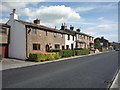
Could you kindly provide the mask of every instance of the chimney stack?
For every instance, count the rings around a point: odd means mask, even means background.
[[[40,24],[40,20],[39,19],[35,19],[37,20],[34,20],[34,24]]]
[[[13,13],[16,13],[16,9],[13,9]]]
[[[77,28],[77,32],[80,32],[82,30],[78,29]]]
[[[61,30],[63,30],[67,29],[67,27],[66,23],[63,24],[62,22]]]
[[[70,30],[74,30],[74,28],[71,24],[70,26]]]
[[[11,14],[10,15],[10,20],[18,19],[18,15],[16,13],[16,9],[13,9]]]
[[[102,36],[101,38],[103,41],[104,37],[104,36]]]

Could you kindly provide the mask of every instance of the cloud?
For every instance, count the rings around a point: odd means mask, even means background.
[[[73,9],[77,12],[79,12],[90,11],[96,8],[94,7],[80,7]]]
[[[115,30],[119,30],[118,29],[117,25],[118,26],[117,24],[100,24],[100,25],[89,27],[84,29],[87,31],[102,32],[106,32],[105,31],[109,33],[110,32]]]
[[[68,22],[66,21],[70,19],[71,20],[80,19],[80,15],[74,11],[69,7],[63,6],[65,5],[59,5],[61,6],[58,5],[56,6],[52,6],[46,7],[48,6],[42,6],[38,8],[26,8],[24,9],[23,14],[24,14],[30,18],[28,20],[30,21],[37,18],[40,19],[41,19],[41,23],[46,24],[48,27],[48,25],[52,25],[57,24],[63,22]]]
[[[67,23],[73,24],[77,24],[90,25],[94,25],[94,23],[88,22],[83,21],[85,22],[82,21],[70,21]]]
[[[6,0],[2,1],[2,3],[0,5],[1,8],[0,9],[1,12],[7,12],[13,9],[13,8],[18,9],[25,8],[27,5],[32,4],[30,5],[35,5],[39,2],[37,1],[41,2],[45,0],[31,0],[27,1],[23,0]]]
[[[102,37],[103,36],[111,41],[118,41],[118,25],[114,23],[110,23],[108,24],[104,23],[102,24],[98,24],[97,26],[87,27],[89,28],[84,28],[83,31],[88,34],[95,37],[95,38],[98,37]]]
[[[12,2],[7,3],[9,2],[4,2],[0,5],[2,8],[1,7],[0,11],[5,12],[6,12],[10,11],[14,8],[18,9],[22,7],[23,8],[29,3],[19,3],[19,6],[18,3]]]
[[[100,18],[96,18],[99,20],[104,20],[104,17],[98,17]]]
[[[3,0],[5,1],[1,0],[1,2],[28,2],[26,3],[33,2],[37,2],[46,1],[44,0]]]

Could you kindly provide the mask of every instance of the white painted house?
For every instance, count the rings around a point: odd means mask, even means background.
[[[70,29],[67,29],[67,27],[65,23],[63,25],[62,23],[61,30],[62,30],[66,32],[68,34],[65,34],[65,49],[74,49],[76,46],[76,41],[75,43],[76,39],[76,32],[74,31],[74,27],[72,26],[70,26]]]
[[[16,11],[14,8],[13,11],[10,15],[10,18],[8,22],[6,23],[11,26],[10,33],[10,42],[8,48],[8,57],[22,59],[26,59],[26,34],[25,36],[26,32],[25,28],[26,28],[24,24],[17,22],[16,19],[18,19],[18,14],[17,16]]]
[[[47,27],[42,25],[39,25],[40,20],[34,20],[34,23],[24,21],[20,20],[18,20],[18,15],[17,17],[16,11],[14,8],[13,11],[10,15],[10,18],[8,22],[7,23],[10,27],[11,25],[10,32],[10,42],[8,48],[9,48],[8,53],[8,57],[12,58],[23,59],[27,59],[29,57],[29,53],[34,52],[45,52],[49,50],[49,49],[60,48],[58,49],[64,48],[65,36],[64,34],[66,34],[64,31],[58,30],[54,28]]]

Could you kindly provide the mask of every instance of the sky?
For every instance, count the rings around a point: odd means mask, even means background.
[[[100,0],[96,0],[99,2],[81,2],[77,1],[77,2],[71,0],[71,2],[58,2],[60,1],[54,2],[49,2],[49,0],[34,0],[34,2],[31,0],[31,2],[18,1],[16,3],[14,0],[10,2],[5,1],[0,4],[0,12],[1,12],[0,19],[0,23],[5,23],[8,21],[10,13],[11,13],[13,8],[15,8],[20,20],[24,20],[29,22],[33,22],[34,19],[40,19],[40,24],[43,25],[54,28],[56,26],[57,29],[60,29],[62,23],[66,23],[68,28],[72,25],[74,26],[74,30],[77,30],[75,29],[80,28],[82,32],[92,36],[95,38],[105,36],[103,37],[107,39],[111,42],[117,42],[118,40],[118,4],[117,0],[115,1],[117,2],[112,2],[112,0],[109,1],[111,2],[100,2]],[[95,0],[91,0],[93,1]]]

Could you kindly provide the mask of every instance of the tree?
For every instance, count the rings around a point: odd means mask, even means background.
[[[101,47],[100,40],[96,40],[94,46],[95,48],[101,50]]]

